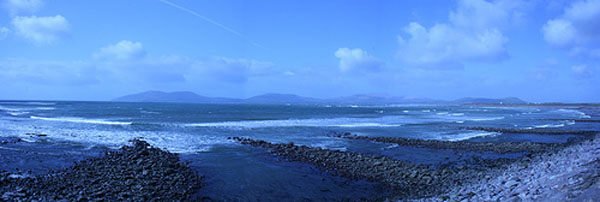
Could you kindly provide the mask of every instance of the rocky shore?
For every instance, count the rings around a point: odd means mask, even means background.
[[[317,147],[299,146],[292,143],[284,144],[276,144],[263,141],[237,137],[230,138],[243,144],[267,149],[270,154],[281,157],[289,161],[297,161],[311,164],[324,171],[351,179],[363,179],[388,185],[392,191],[391,195],[369,200],[404,201],[567,201],[589,199],[600,194],[600,138],[595,135],[565,144],[548,144],[522,143],[516,144],[457,142],[417,140],[410,140],[402,138],[366,137],[353,135],[349,133],[333,133],[337,136],[352,139],[361,139],[415,146],[425,146],[431,148],[460,149],[480,151],[513,152],[532,152],[517,159],[498,159],[474,161],[469,163],[481,165],[468,167],[458,166],[426,166],[413,164],[383,156],[324,149]]]
[[[483,178],[465,186],[454,187],[451,191],[436,197],[420,199],[415,201],[498,201],[597,201],[600,194],[600,136],[595,137],[556,151],[537,155],[532,158],[522,159],[512,164],[505,169],[489,171],[493,178]]]
[[[147,143],[141,140],[132,140],[133,146],[124,146],[118,151],[108,151],[103,157],[90,159],[78,162],[69,168],[44,175],[29,177],[16,173],[0,172],[0,201],[142,201],[164,201],[201,200],[193,197],[199,188],[202,177],[184,163],[180,162],[178,155],[152,147]]]
[[[455,187],[467,182],[471,179],[478,179],[484,177],[484,173],[479,170],[462,167],[431,168],[423,165],[416,165],[384,156],[363,154],[352,152],[324,149],[317,147],[299,146],[292,143],[284,144],[276,144],[248,138],[236,137],[231,138],[232,139],[242,144],[268,149],[266,150],[273,155],[281,157],[289,161],[297,161],[311,164],[324,171],[343,177],[356,180],[363,179],[368,181],[381,183],[388,186],[393,190],[394,196],[403,199],[412,199],[438,195],[446,192],[449,187]],[[387,196],[382,196],[379,200],[385,200]]]
[[[406,146],[427,148],[436,149],[446,149],[470,151],[485,152],[494,152],[502,154],[507,153],[515,153],[528,152],[532,153],[548,151],[561,146],[561,144],[545,143],[521,142],[505,142],[497,143],[477,142],[455,141],[428,140],[397,137],[379,137],[359,136],[355,134],[338,132],[330,132],[330,136],[348,139],[374,141],[376,142],[397,144],[401,146]]]
[[[467,130],[471,130],[491,132],[507,133],[510,134],[510,133],[517,134],[531,134],[554,135],[594,135],[598,133],[600,133],[600,131],[572,130],[559,130],[537,129],[529,129],[507,128],[503,128],[481,127],[459,127],[459,129]]]

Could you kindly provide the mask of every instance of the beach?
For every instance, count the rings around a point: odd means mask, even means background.
[[[27,103],[2,103],[0,123],[1,196],[3,200],[108,200],[142,201],[152,199],[235,201],[268,201],[279,200],[302,201],[465,201],[584,201],[597,194],[598,184],[598,109],[590,106],[455,106],[435,105],[401,106],[355,106],[219,105],[130,103]]]

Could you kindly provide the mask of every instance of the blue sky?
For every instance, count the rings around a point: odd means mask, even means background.
[[[600,102],[600,64],[600,0],[550,1],[490,0],[422,1],[238,1],[136,0],[126,1],[2,0],[0,19],[0,99],[107,100],[126,94],[150,90],[177,91],[191,91],[208,96],[247,97],[265,93],[289,93],[322,98],[370,93],[450,99],[465,97],[502,97],[515,96],[529,101]]]

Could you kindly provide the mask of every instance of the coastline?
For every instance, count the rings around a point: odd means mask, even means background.
[[[595,137],[552,152],[542,153],[535,155],[530,158],[523,158],[509,165],[506,169],[496,170],[490,170],[495,177],[483,178],[467,185],[455,188],[446,193],[436,197],[421,199],[413,201],[461,201],[465,200],[470,201],[595,201],[600,193],[600,136],[596,135]]]
[[[201,185],[200,181],[203,177],[184,163],[180,162],[178,155],[151,146],[143,140],[134,139],[131,146],[123,146],[119,151],[107,151],[104,156],[76,162],[71,167],[46,174],[31,176],[16,173],[0,172],[0,200],[5,201],[131,201],[192,200],[197,201],[202,199],[192,198]]]
[[[231,137],[241,144],[264,148],[272,155],[281,157],[288,161],[297,161],[310,164],[329,174],[342,176],[351,179],[363,179],[384,184],[390,187],[393,193],[373,200],[382,201],[586,201],[600,194],[600,136],[595,135],[575,141],[571,141],[562,145],[524,155],[514,160],[504,159],[478,161],[469,167],[453,165],[435,168],[412,164],[379,155],[371,155],[295,145],[293,143],[277,144],[247,138]],[[447,147],[461,146],[465,143],[444,141],[435,141],[436,145]],[[353,139],[358,136],[345,135],[341,133],[341,137]],[[378,140],[369,138],[357,138],[361,140]]]
[[[550,150],[537,152],[513,160],[503,159],[478,161],[469,166],[448,165],[441,167],[435,167],[413,164],[380,155],[373,155],[281,143],[277,144],[254,139],[234,137],[230,138],[242,144],[264,148],[269,153],[289,161],[297,161],[313,165],[325,174],[335,175],[354,180],[365,180],[383,184],[391,190],[389,195],[366,199],[345,199],[349,200],[406,201],[586,201],[600,195],[600,136],[596,135],[576,142],[570,142],[560,147],[554,147]],[[0,171],[0,199],[7,201],[32,200],[48,201],[63,200],[125,200],[136,201],[153,199],[186,200],[211,200],[197,196],[203,177],[180,161],[177,155],[153,147],[141,140],[132,140],[134,146],[124,146],[118,151],[109,151],[104,156],[81,161],[66,169],[32,177]],[[440,145],[463,144],[457,142],[435,142]],[[364,141],[369,139],[359,139],[356,141]]]

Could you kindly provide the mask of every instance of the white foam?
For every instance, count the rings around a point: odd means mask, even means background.
[[[56,103],[52,102],[25,102],[22,104],[31,105],[47,105],[45,106],[50,105],[56,105]]]
[[[387,117],[371,118],[343,118],[321,119],[300,119],[278,120],[266,120],[244,121],[211,122],[199,123],[186,124],[183,126],[196,127],[213,127],[235,129],[271,128],[276,127],[398,127],[410,121],[400,116],[385,116]]]
[[[152,111],[141,110],[140,112],[144,114],[160,114],[160,112],[156,112]]]
[[[80,123],[92,124],[113,125],[130,125],[133,123],[129,122],[109,121],[105,120],[95,119],[86,119],[75,117],[68,117],[50,118],[46,117],[30,116],[31,119],[36,119],[40,120],[53,121],[65,122]]]
[[[546,124],[542,125],[537,125],[533,127],[535,128],[554,128],[563,127],[566,125],[564,124]]]
[[[481,118],[477,118],[467,119],[470,121],[487,121],[498,120],[506,118],[502,116],[503,117],[493,117]]]
[[[491,136],[495,136],[500,134],[501,133],[493,132],[487,132],[476,131],[472,132],[462,133],[456,135],[448,136],[444,136],[440,138],[441,140],[452,141],[461,141],[477,137]]]
[[[51,105],[56,105],[56,103],[52,102],[31,102],[13,101],[2,101],[4,102],[0,102],[0,104],[17,105],[46,105],[44,106]]]
[[[575,121],[566,121],[565,123],[557,124],[551,124],[537,125],[532,127],[528,127],[528,129],[539,128],[553,128],[564,127],[566,125],[571,125],[575,124]]]
[[[559,109],[555,111],[563,114],[567,114],[577,116],[580,118],[590,118],[592,117],[588,115],[583,112],[577,110],[571,109]]]
[[[79,128],[67,127],[63,125],[59,126],[40,124],[33,128],[25,124],[11,124],[6,122],[1,124],[2,129],[7,131],[0,133],[0,136],[7,137],[19,137],[22,141],[31,142],[36,142],[40,140],[56,142],[70,142],[81,143],[87,145],[99,145],[111,148],[118,149],[123,145],[128,144],[128,140],[135,138],[141,138],[157,148],[164,148],[172,152],[183,153],[193,153],[210,151],[215,145],[224,144],[233,144],[233,141],[228,140],[224,137],[220,137],[180,132],[176,131],[137,131],[117,130],[90,128]],[[46,137],[37,137],[28,135],[29,132],[48,134]]]
[[[0,111],[7,111],[16,112],[25,110],[27,109],[21,108],[16,108],[10,107],[0,106]]]
[[[55,108],[53,107],[37,107],[34,109],[41,110],[55,110]]]
[[[27,114],[30,112],[9,112],[10,115],[14,116],[18,116]]]
[[[422,110],[422,112],[429,113],[427,112],[431,112],[431,110],[427,109],[429,110]]]
[[[371,123],[358,123],[354,124],[345,124],[329,125],[326,126],[330,127],[399,127],[403,125],[401,124],[389,124]]]

